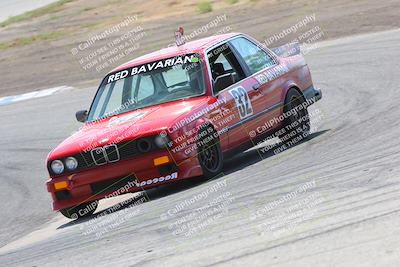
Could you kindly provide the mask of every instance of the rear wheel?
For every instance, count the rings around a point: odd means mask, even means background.
[[[212,178],[216,176],[221,173],[223,166],[223,156],[222,151],[217,133],[211,126],[206,126],[201,128],[198,134],[199,138],[197,143],[198,151],[198,158],[205,178]]]
[[[84,203],[77,206],[60,210],[61,214],[70,219],[77,219],[90,216],[94,213],[98,205],[98,201],[94,201],[92,202]]]
[[[292,140],[296,138],[299,139],[304,139],[308,137],[310,133],[310,121],[309,116],[305,102],[304,97],[295,89],[290,89],[286,97],[285,101],[284,112],[287,116],[284,121],[284,128],[285,130],[282,135],[279,136],[282,142],[287,142]]]

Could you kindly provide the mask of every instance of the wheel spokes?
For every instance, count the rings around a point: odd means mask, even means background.
[[[213,143],[207,145],[201,150],[200,155],[200,159],[202,162],[202,163],[208,170],[213,171],[216,169],[217,169],[219,163],[218,160],[218,150],[217,145],[215,142],[211,142]]]

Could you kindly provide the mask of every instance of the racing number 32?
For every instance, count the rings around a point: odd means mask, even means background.
[[[237,87],[230,90],[229,91],[229,92],[233,97],[235,99],[236,107],[238,108],[239,114],[241,119],[245,118],[253,114],[253,108],[246,90],[242,87]]]

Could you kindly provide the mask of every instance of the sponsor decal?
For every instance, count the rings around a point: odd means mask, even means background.
[[[114,117],[109,120],[108,127],[113,127],[111,126],[122,124],[128,122],[134,122],[140,119],[148,113],[146,112],[140,112],[142,113],[137,113],[125,115],[124,116]]]
[[[132,189],[135,188],[139,188],[144,186],[164,182],[162,181],[167,181],[172,180],[178,178],[178,174],[179,173],[175,172],[171,174],[161,177],[149,179],[141,182],[135,181],[130,181],[125,185],[117,190],[105,196],[105,198],[108,198],[117,196],[122,194],[127,193]]]
[[[137,187],[141,187],[153,184],[161,183],[162,182],[171,180],[179,178],[178,177],[178,173],[176,172],[172,173],[172,174],[156,178],[145,180],[147,181],[137,182],[135,183]]]
[[[127,77],[136,75],[150,71],[152,71],[163,68],[172,67],[178,65],[186,64],[191,63],[197,63],[200,61],[198,55],[194,54],[190,54],[188,55],[184,55],[153,62],[129,68],[109,75],[107,79],[107,84],[113,82],[123,79]]]
[[[270,81],[274,80],[287,73],[288,71],[289,73],[289,68],[285,65],[279,65],[275,67],[274,67],[263,72],[254,77],[256,78],[255,79],[262,85]]]
[[[178,174],[179,173],[176,172],[172,173],[172,174],[155,178],[154,178],[139,182],[135,180],[136,181],[130,181],[125,185],[117,190],[105,196],[105,198],[108,198],[117,196],[126,193],[128,193],[131,189],[136,188],[141,188],[148,185],[160,183],[166,181],[173,180],[178,178]]]
[[[103,139],[98,143],[103,144],[104,144],[108,142],[109,140],[109,138],[105,138]]]
[[[195,63],[200,62],[201,59],[198,57],[194,56],[191,61],[191,62]]]

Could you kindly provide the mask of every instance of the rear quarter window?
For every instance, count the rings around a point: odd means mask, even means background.
[[[252,42],[243,37],[239,37],[231,41],[230,42],[238,52],[245,62],[249,68],[252,74],[253,74],[271,66],[275,65],[275,61],[269,54]]]

